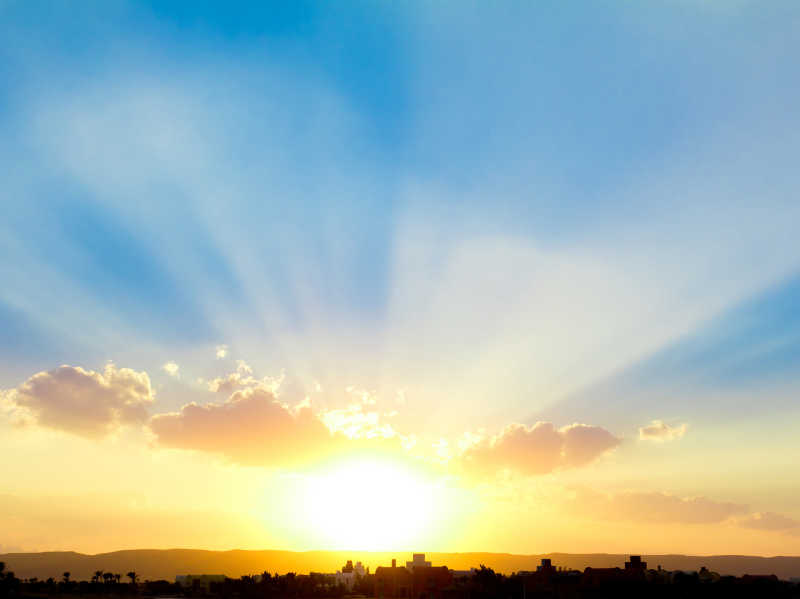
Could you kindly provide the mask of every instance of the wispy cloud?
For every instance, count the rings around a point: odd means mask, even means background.
[[[639,428],[639,440],[662,442],[676,440],[681,438],[685,435],[687,428],[687,424],[683,423],[679,425],[671,426],[660,420],[652,420],[650,424]]]
[[[739,518],[735,521],[739,526],[752,529],[768,531],[790,531],[800,529],[800,521],[775,512],[756,512],[744,517]]]
[[[746,505],[728,502],[722,502],[704,497],[684,497],[661,492],[644,492],[634,491],[606,494],[586,489],[574,489],[571,500],[566,504],[567,509],[576,511],[593,518],[602,519],[641,522],[698,524],[721,523],[734,516],[745,515],[749,510]]]

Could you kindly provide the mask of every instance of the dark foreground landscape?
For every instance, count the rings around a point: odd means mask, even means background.
[[[0,554],[0,596],[32,599],[55,596],[102,597],[174,597],[313,598],[368,597],[406,599],[506,599],[608,597],[800,597],[800,557],[706,556],[663,555],[633,556],[606,554],[568,554],[522,555],[482,553],[436,553],[427,555],[417,554],[404,566],[389,554],[372,553],[256,551],[136,550],[90,555],[68,552]]]

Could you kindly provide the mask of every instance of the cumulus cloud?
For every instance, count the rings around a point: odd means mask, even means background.
[[[745,515],[749,511],[746,505],[717,501],[703,497],[682,497],[660,492],[623,492],[615,494],[605,494],[583,489],[573,490],[572,499],[565,504],[569,511],[591,516],[596,519],[641,522],[698,524],[719,523],[738,515]]]
[[[315,415],[308,400],[293,407],[281,402],[271,388],[261,385],[237,390],[225,402],[202,405],[191,403],[183,406],[179,412],[154,415],[149,424],[159,446],[210,452],[222,455],[234,462],[249,465],[268,465],[283,466],[299,464],[356,448],[374,447],[383,440],[396,438],[394,431],[380,424],[379,420],[357,409],[325,412]]]
[[[465,436],[457,452],[441,446],[432,447],[430,456],[413,435],[402,435],[386,421],[397,413],[379,408],[379,398],[369,391],[353,386],[345,388],[345,406],[313,410],[308,396],[290,406],[284,388],[284,376],[256,378],[249,364],[239,359],[235,372],[207,381],[209,391],[227,395],[227,399],[202,405],[193,402],[183,406],[179,412],[155,415],[149,423],[160,446],[216,453],[238,463],[254,465],[287,466],[341,451],[362,450],[366,446],[394,451],[414,449],[414,457],[450,462],[468,472],[487,474],[507,469],[529,474],[537,474],[585,465],[619,444],[620,440],[601,427],[576,424],[557,429],[550,423],[541,422],[530,427],[511,425],[494,437]]]
[[[488,472],[502,470],[510,470],[529,475],[543,474],[559,469],[573,468],[587,464],[618,445],[621,441],[608,431],[600,427],[581,424],[574,424],[557,429],[551,422],[539,422],[530,427],[520,424],[509,425],[499,434],[490,438],[481,438],[468,441],[460,458],[468,468]]]
[[[650,424],[639,428],[639,439],[651,441],[662,442],[675,440],[683,437],[687,429],[686,422],[676,426],[671,426],[660,420],[652,420]]]
[[[772,512],[756,512],[736,520],[737,524],[745,528],[769,531],[787,531],[800,528],[800,522],[784,515]]]
[[[154,394],[147,373],[125,368],[118,368],[110,362],[101,373],[65,365],[49,371],[37,373],[14,389],[5,392],[5,403],[12,404],[40,426],[61,430],[89,438],[98,438],[108,435],[123,425],[146,422],[148,408],[154,400]]]
[[[169,361],[162,366],[162,369],[168,374],[173,377],[179,377],[179,365],[173,361]]]
[[[223,359],[227,356],[228,352],[228,347],[226,344],[222,344],[215,347],[215,354],[217,359]]]

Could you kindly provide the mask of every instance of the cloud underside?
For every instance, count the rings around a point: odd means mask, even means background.
[[[112,433],[124,424],[143,424],[148,419],[148,409],[155,397],[147,373],[108,364],[102,372],[64,365],[52,370],[35,374],[17,387],[5,392],[7,401],[12,404],[21,420],[34,423],[47,428],[61,430],[88,438],[100,438]]]

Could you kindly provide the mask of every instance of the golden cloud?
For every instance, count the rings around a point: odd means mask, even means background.
[[[14,389],[5,392],[6,401],[20,410],[31,420],[40,426],[64,431],[89,438],[99,438],[109,434],[126,424],[139,424],[147,421],[147,410],[154,400],[154,394],[147,373],[125,368],[118,369],[114,364],[108,363],[102,373],[66,365],[48,371],[38,372]]]

